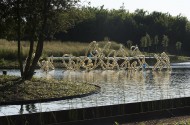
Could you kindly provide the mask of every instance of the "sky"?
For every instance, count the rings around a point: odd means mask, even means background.
[[[137,9],[142,9],[149,12],[157,11],[160,12],[167,13],[167,12],[173,16],[176,16],[180,14],[188,18],[189,21],[190,19],[190,10],[189,3],[190,5],[190,0],[81,0],[81,3],[86,6],[89,1],[93,7],[99,7],[103,5],[105,9],[119,9],[122,5],[124,2],[125,9],[129,11],[129,12],[133,12]]]

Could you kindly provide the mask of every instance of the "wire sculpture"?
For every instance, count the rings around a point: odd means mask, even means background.
[[[38,63],[39,67],[40,65],[40,69],[42,69],[42,70],[47,72],[51,70],[54,70],[55,68],[53,64],[53,56],[52,56],[46,60],[42,60],[41,63],[39,60]]]
[[[170,63],[170,59],[168,55],[164,52],[160,54],[154,54],[154,59],[155,57],[156,61],[155,65],[151,68],[150,67],[148,63],[146,61],[146,56],[142,54],[137,45],[135,46],[131,46],[130,51],[126,51],[126,49],[121,43],[118,50],[110,49],[111,47],[111,42],[107,42],[102,48],[98,46],[100,45],[96,41],[92,41],[86,49],[85,56],[81,56],[77,57],[72,55],[73,54],[65,54],[62,56],[62,60],[63,66],[64,67],[68,70],[77,70],[84,69],[88,71],[96,69],[109,70],[115,70],[113,69],[122,70],[131,70],[135,71],[142,70],[150,69],[154,70],[162,70],[165,68],[169,70],[171,70]],[[54,69],[53,62],[53,56],[47,59],[47,61],[43,60],[42,62],[38,62],[39,66],[45,71],[47,71],[51,69]]]
[[[153,68],[153,70],[156,70],[157,69],[161,71],[166,65],[166,68],[169,70],[171,70],[170,63],[170,59],[166,53],[164,52],[159,55],[155,54],[154,57],[155,57],[157,61]]]

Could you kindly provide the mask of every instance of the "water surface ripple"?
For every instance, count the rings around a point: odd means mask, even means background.
[[[19,105],[12,105],[0,106],[0,116],[9,115],[24,114],[36,112],[42,112],[62,110],[99,106],[120,104],[137,102],[167,99],[175,98],[186,97],[190,96],[190,63],[180,64],[175,63],[171,65],[173,67],[172,71],[156,71],[154,72],[150,70],[146,71],[131,71],[119,70],[121,71],[113,70],[109,70],[105,71],[99,70],[89,71],[91,72],[83,71],[65,71],[62,69],[57,69],[48,73],[48,74],[41,71],[37,69],[35,76],[40,77],[62,79],[66,81],[70,81],[77,82],[85,82],[97,85],[101,87],[101,92],[96,94],[91,95],[86,97],[64,100],[42,103],[28,104],[23,106]],[[8,75],[19,75],[19,70],[8,70]]]

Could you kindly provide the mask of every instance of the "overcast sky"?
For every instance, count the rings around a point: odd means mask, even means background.
[[[125,6],[126,11],[127,10],[129,10],[129,12],[133,12],[137,9],[143,9],[149,12],[157,11],[160,12],[167,13],[167,12],[174,16],[176,16],[180,14],[183,16],[186,16],[190,21],[190,9],[189,4],[190,6],[190,0],[81,0],[81,2],[85,5],[87,5],[88,2],[91,2],[91,6],[98,7],[104,5],[104,8],[109,9],[119,9],[122,5],[123,2]]]

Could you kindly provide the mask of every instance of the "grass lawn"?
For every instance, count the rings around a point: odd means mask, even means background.
[[[84,56],[87,50],[89,43],[74,42],[66,41],[63,42],[59,41],[45,41],[44,43],[44,47],[42,57],[40,58],[45,59],[46,57],[53,56],[51,55],[56,56],[62,57],[65,54],[71,54],[75,56]],[[17,42],[15,41],[9,41],[2,39],[0,39],[0,68],[4,69],[4,68],[8,69],[13,68],[18,68],[17,53]],[[28,54],[29,44],[29,42],[27,41],[23,41],[21,42],[22,48],[22,52],[23,60],[25,60]],[[170,57],[171,62],[186,62],[190,60],[190,58],[189,57],[181,56],[176,56],[174,55]],[[111,45],[110,49],[113,50],[118,50],[120,45],[117,42],[111,41]],[[106,43],[106,41],[99,41],[98,44],[101,49]],[[58,62],[59,63],[55,62],[54,61],[55,67],[62,67],[62,63]],[[142,53],[145,54],[147,56],[154,56],[154,53]],[[125,48],[126,52],[130,55],[130,52],[128,48]],[[35,45],[36,47],[36,42]]]
[[[23,82],[19,81],[19,78],[14,76],[0,75],[0,103],[3,102],[21,101],[26,100],[37,100],[53,98],[60,98],[70,96],[80,95],[85,94],[98,90],[99,88],[93,85],[92,85],[85,83],[73,83],[59,80],[47,80],[40,78],[34,78],[30,81],[25,81]]]
[[[119,124],[120,125],[190,125],[190,116],[176,116],[178,117],[174,117],[162,119],[151,120],[139,122],[133,123]]]

